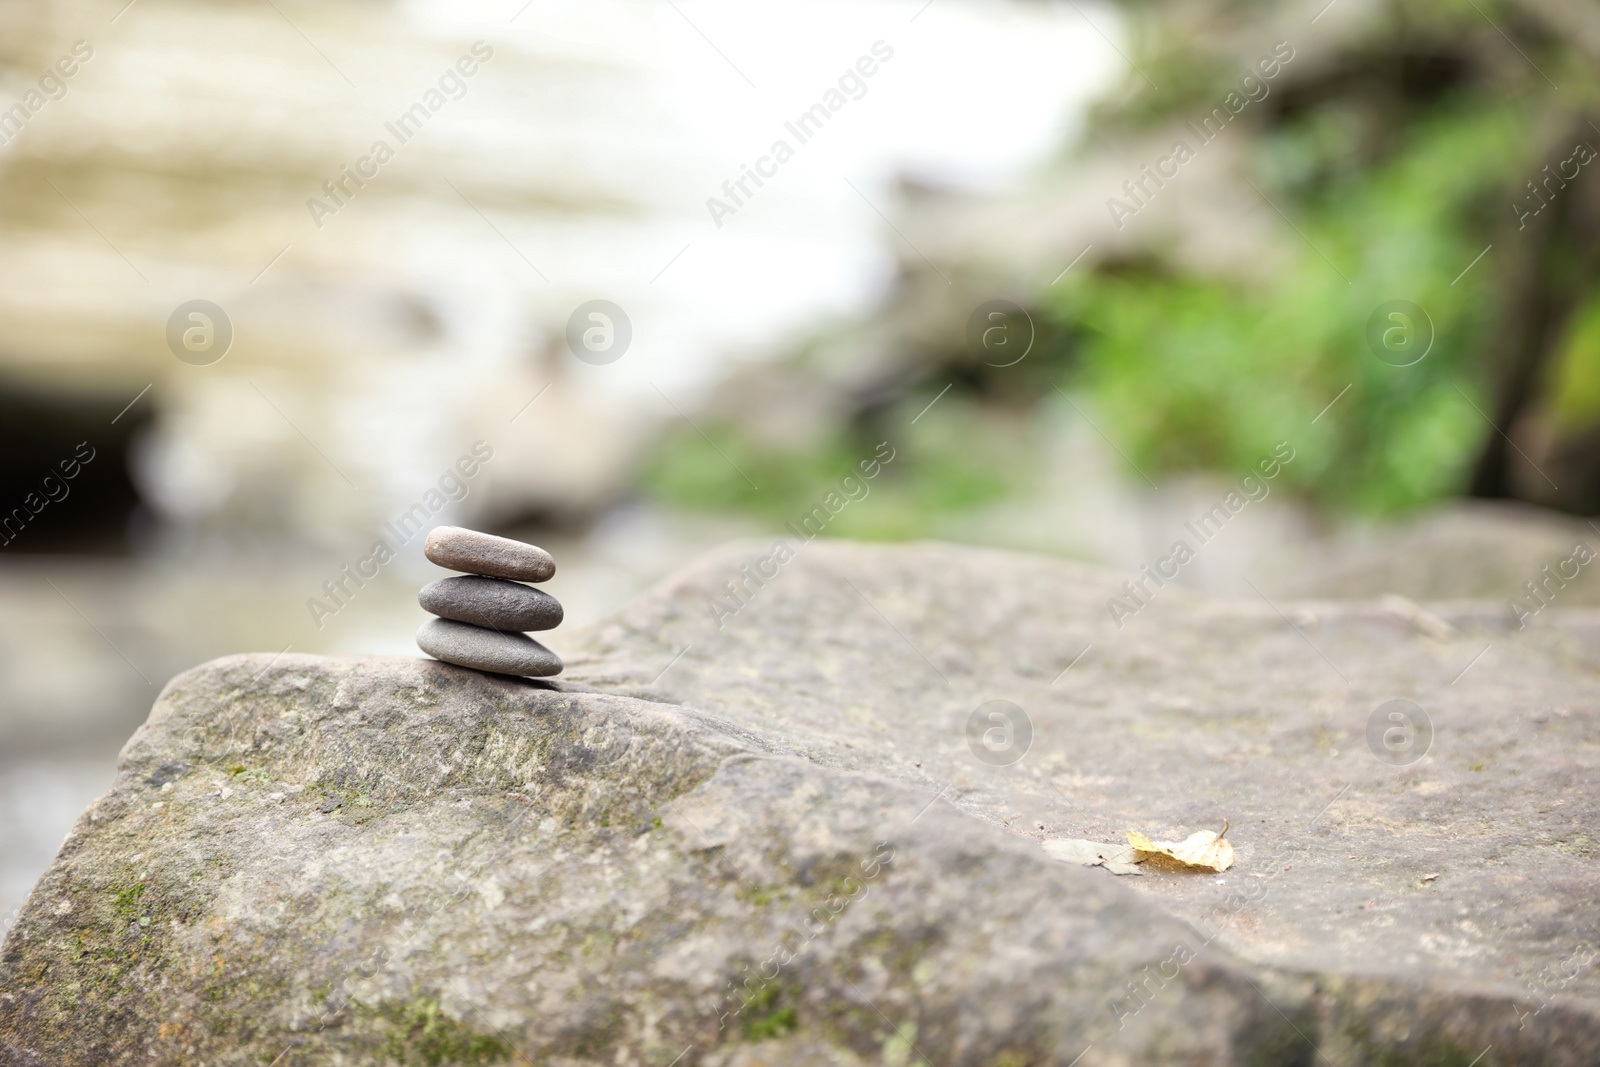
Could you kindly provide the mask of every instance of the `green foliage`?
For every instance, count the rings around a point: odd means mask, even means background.
[[[1492,274],[1483,264],[1451,284],[1483,248],[1460,222],[1482,212],[1526,151],[1517,103],[1474,100],[1436,109],[1412,125],[1385,161],[1366,169],[1344,169],[1337,146],[1347,141],[1346,118],[1336,110],[1316,112],[1258,139],[1263,191],[1299,229],[1289,262],[1205,274],[1174,269],[1157,256],[1078,276],[1046,309],[1079,340],[1077,387],[1090,393],[1121,447],[1145,470],[1247,470],[1281,439],[1296,447],[1297,461],[1285,469],[1286,482],[1330,505],[1376,513],[1402,509],[1459,491],[1477,446],[1489,429],[1477,372]],[[1367,321],[1382,303],[1406,299],[1425,309],[1436,335],[1427,356],[1413,366],[1397,367],[1378,359],[1366,341]]]
[[[670,439],[658,450],[644,476],[645,490],[658,499],[688,509],[738,511],[759,516],[775,524],[798,523],[816,506],[828,507],[829,493],[835,494],[825,535],[871,540],[889,540],[925,536],[931,517],[961,512],[1024,489],[1036,462],[1032,430],[1005,411],[990,410],[965,396],[946,395],[919,417],[938,390],[904,399],[891,414],[870,424],[839,429],[815,447],[786,450],[764,445],[729,423],[706,427],[711,443],[690,428]],[[861,463],[873,461],[884,441],[894,454],[871,479],[864,476]]]
[[[1560,430],[1571,430],[1600,423],[1600,294],[1596,294],[1569,331],[1556,366],[1553,392],[1556,399],[1553,412]]]
[[[1117,258],[1083,266],[1040,292],[1035,346],[1023,363],[1001,369],[977,363],[953,337],[914,392],[863,412],[810,447],[784,450],[762,445],[733,421],[708,429],[715,446],[687,428],[658,453],[645,478],[648,493],[678,506],[752,513],[780,524],[797,521],[885,438],[899,450],[864,502],[846,507],[827,525],[827,535],[898,540],[953,528],[943,519],[1037,489],[1038,460],[1055,421],[1080,418],[1057,390],[1067,390],[1119,450],[1150,476],[1196,469],[1240,476],[1285,440],[1296,452],[1278,484],[1329,509],[1380,516],[1464,492],[1473,464],[1492,434],[1494,343],[1519,266],[1513,197],[1546,165],[1551,131],[1570,124],[1521,49],[1578,86],[1574,98],[1594,95],[1594,80],[1560,41],[1536,35],[1513,50],[1471,3],[1390,0],[1331,53],[1304,48],[1210,145],[1199,145],[1182,127],[1222,101],[1274,40],[1236,52],[1272,9],[1261,0],[1210,0],[1199,9],[1160,0],[1125,0],[1134,65],[1158,76],[1159,88],[1137,72],[1093,112],[1089,152],[1166,129],[1203,154],[1157,195],[1171,200],[1221,166],[1244,207],[1237,224],[1272,238],[1233,254],[1186,244],[1180,255],[1154,218],[1140,211]],[[1540,383],[1559,434],[1600,426],[1600,296],[1594,297]],[[1431,329],[1427,356],[1403,368],[1379,358],[1368,342],[1368,326],[1382,305],[1398,299],[1421,307],[1425,323],[1380,318],[1376,328]],[[955,387],[917,418],[952,379]]]

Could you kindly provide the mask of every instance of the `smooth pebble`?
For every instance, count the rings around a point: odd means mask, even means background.
[[[502,631],[541,631],[555,628],[563,620],[563,610],[559,601],[548,593],[519,583],[498,578],[475,576],[458,576],[436,580],[421,589],[418,600],[422,608],[436,616]]]
[[[417,644],[425,652],[444,662],[490,672],[521,676],[546,677],[558,674],[564,669],[560,657],[538,642],[521,633],[499,632],[448,619],[436,618],[428,621],[417,633]]]
[[[424,553],[429,560],[438,565],[456,571],[520,581],[543,582],[555,574],[555,562],[552,556],[542,548],[507,538],[459,527],[439,526],[430,531],[425,540]]]

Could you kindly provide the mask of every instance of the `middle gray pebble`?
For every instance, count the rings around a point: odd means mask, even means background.
[[[513,581],[486,576],[453,576],[434,581],[420,589],[418,600],[421,608],[436,616],[502,631],[540,631],[555,628],[563,620],[563,609],[559,601],[547,593]]]

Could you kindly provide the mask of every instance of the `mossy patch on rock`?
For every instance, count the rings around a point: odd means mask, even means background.
[[[512,1053],[509,1043],[497,1036],[476,1032],[446,1015],[436,999],[423,997],[402,1005],[385,1006],[378,1013],[394,1027],[383,1047],[383,1055],[403,1065],[417,1064],[434,1067],[446,1064],[488,1064],[506,1059]]]

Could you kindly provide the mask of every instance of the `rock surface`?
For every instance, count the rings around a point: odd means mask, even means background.
[[[1372,604],[1212,602],[1167,587],[1119,629],[1105,605],[1126,577],[1031,557],[935,546],[877,548],[813,542],[776,566],[766,545],[716,553],[588,634],[561,684],[490,676],[422,660],[231,656],[175,678],[124,752],[116,786],[81,819],[0,950],[0,1064],[272,1063],[833,1064],[1033,1065],[1590,1064],[1600,1062],[1595,773],[1600,764],[1600,613],[1551,609],[1517,632],[1501,604],[1426,605],[1448,631]],[[1128,829],[1176,839],[1226,818],[1237,861],[1224,876],[1151,871],[1132,879],[1050,858],[1041,839],[1121,840]],[[1397,695],[1417,702],[1433,720],[1429,752],[1406,764],[1366,736],[1373,709]],[[968,743],[971,712],[1002,697],[1024,709],[1001,759]],[[723,590],[745,563],[766,583],[732,603]]]
[[[429,532],[424,543],[424,553],[431,562],[451,570],[518,581],[542,582],[552,577],[556,570],[554,558],[544,549],[522,542],[461,527],[439,526]]]
[[[548,648],[522,633],[494,631],[447,619],[435,618],[423,624],[416,636],[417,645],[425,652],[445,662],[474,669],[518,676],[547,677],[559,674],[563,668],[562,660]]]
[[[419,591],[418,602],[423,609],[439,617],[504,631],[541,631],[555,628],[563,620],[563,607],[557,599],[546,592],[504,579],[464,575],[433,581]]]

